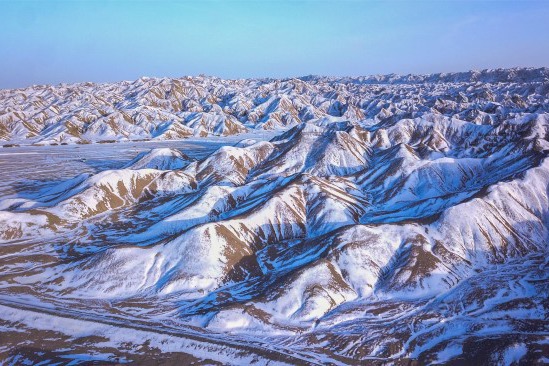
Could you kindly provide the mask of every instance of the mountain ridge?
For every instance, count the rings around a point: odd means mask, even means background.
[[[524,101],[525,96],[543,95],[547,93],[549,68],[516,68],[423,75],[391,75],[349,78],[325,77],[310,77],[275,79],[242,79],[226,80],[214,77],[149,78],[111,83],[84,83],[35,86],[25,88],[0,90],[0,140],[7,146],[18,144],[53,144],[180,139],[192,136],[224,136],[253,131],[270,130],[284,130],[304,122],[324,123],[338,120],[361,121],[397,120],[403,118],[415,118],[427,112],[450,116],[457,115],[466,120],[484,117],[483,113],[500,108],[504,114],[548,110],[548,105],[541,100]],[[467,98],[468,90],[478,89]]]
[[[192,148],[152,149],[116,168],[78,175],[48,185],[34,192],[18,192],[0,198],[0,239],[6,251],[0,278],[0,291],[64,308],[73,306],[126,319],[199,328],[220,337],[231,336],[254,339],[302,354],[310,352],[327,363],[344,364],[370,363],[382,365],[414,362],[436,364],[504,363],[509,354],[527,363],[543,362],[547,353],[549,212],[549,82],[462,83],[373,85],[337,84],[320,80],[317,85],[291,81],[257,85],[257,91],[242,88],[258,100],[251,124],[285,126],[269,141],[246,140],[221,146],[202,158],[192,159]],[[222,82],[210,84],[214,92],[190,88],[218,117],[222,106],[211,102],[231,88]],[[251,100],[230,94],[234,113],[245,113]],[[298,115],[325,113],[300,123],[287,123]],[[191,112],[192,124],[211,112]],[[363,118],[349,106],[358,99]],[[191,98],[187,105],[203,108]],[[159,91],[144,89],[146,96]]]

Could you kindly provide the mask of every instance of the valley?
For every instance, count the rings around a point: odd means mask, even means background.
[[[101,85],[88,83],[2,91],[4,140],[21,146],[0,148],[0,323],[6,338],[0,344],[0,357],[10,360],[39,360],[46,354],[53,360],[81,357],[86,361],[143,363],[164,354],[203,364],[396,364],[502,364],[547,362],[549,331],[547,294],[549,290],[549,72],[542,68],[425,75],[324,78],[224,80],[214,78],[150,79]],[[116,114],[128,110],[150,111],[155,108],[164,111],[171,127],[190,132],[183,135],[153,135],[163,118],[117,119]],[[66,121],[76,118],[80,133],[68,131]],[[114,119],[121,130],[115,133],[102,117]],[[20,334],[27,333],[28,348],[18,347]],[[29,119],[17,108],[33,116],[35,130],[26,129]],[[97,144],[106,136],[119,142]],[[138,135],[151,141],[132,141]]]

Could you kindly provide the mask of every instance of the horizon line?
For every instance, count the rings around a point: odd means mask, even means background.
[[[69,82],[45,83],[33,84],[17,87],[0,87],[0,90],[13,90],[26,89],[34,87],[45,87],[49,86],[53,87],[78,85],[83,84],[93,84],[97,85],[108,84],[114,84],[128,82],[134,82],[141,79],[173,79],[171,80],[190,78],[200,78],[198,77],[224,80],[228,81],[245,80],[276,80],[283,81],[295,79],[301,79],[309,77],[336,79],[343,79],[348,78],[353,79],[377,77],[386,77],[390,76],[397,77],[417,76],[422,77],[451,74],[459,74],[473,72],[483,72],[503,70],[528,70],[549,69],[549,66],[515,66],[511,67],[479,68],[472,68],[467,70],[455,71],[445,71],[426,73],[398,73],[394,72],[388,73],[377,73],[354,75],[338,75],[316,74],[309,74],[292,76],[278,77],[265,76],[263,77],[250,77],[230,78],[222,77],[215,75],[202,73],[198,74],[190,74],[179,76],[153,76],[143,75],[134,79],[122,79],[106,81],[92,81],[88,80]]]

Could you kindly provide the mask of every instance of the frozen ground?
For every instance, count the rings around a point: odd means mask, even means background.
[[[251,133],[246,133],[224,137],[192,138],[177,140],[107,143],[58,145],[48,146],[21,146],[0,148],[0,197],[20,192],[31,192],[48,185],[53,185],[57,182],[71,178],[82,173],[97,173],[104,170],[121,168],[133,159],[140,153],[149,151],[153,148],[170,148],[179,149],[192,158],[201,159],[205,157],[222,146],[235,144],[246,139],[263,140],[269,139],[280,132],[274,131],[259,131]]]
[[[253,128],[286,128],[282,134],[220,138],[154,143],[129,143],[9,148],[0,149],[0,296],[1,358],[14,363],[36,363],[43,360],[116,362],[135,361],[250,363],[414,364],[533,364],[546,362],[549,349],[548,261],[549,235],[549,84],[547,69],[510,69],[444,75],[332,79],[315,77],[285,80],[225,81],[212,78],[196,80],[203,86],[186,88],[193,80],[144,80],[131,84],[41,87],[5,92],[6,114],[0,117],[5,133],[23,143],[46,143],[100,141],[118,131],[121,140],[164,131],[166,139],[220,128],[229,135],[242,130],[233,122],[237,117]],[[119,97],[108,112],[102,108],[105,91]],[[179,111],[166,112],[167,125],[155,118],[172,107]],[[60,108],[43,108],[50,99],[61,103]],[[134,88],[144,93],[121,97]],[[134,110],[145,112],[146,117],[127,114]],[[89,109],[88,98],[97,102]],[[37,118],[29,125],[28,114]]]
[[[252,341],[245,343],[219,337],[211,338],[196,330],[185,331],[185,327],[155,327],[145,323],[139,324],[135,318],[130,323],[108,315],[102,320],[97,315],[91,316],[84,311],[76,312],[58,310],[34,297],[19,296],[4,289],[0,304],[0,364],[76,364],[92,362],[113,363],[149,362],[191,364],[261,364],[277,365],[309,363],[303,360],[313,361],[310,357],[287,355],[280,350],[272,351],[266,346],[253,346]],[[25,146],[0,148],[0,200],[13,196],[34,196],[42,190],[83,173],[95,174],[106,170],[123,168],[141,153],[158,148],[177,149],[193,159],[202,159],[221,147],[272,138],[277,132],[271,130],[224,137],[194,138],[175,141],[153,141],[98,144],[42,146]],[[0,256],[7,243],[0,239]]]

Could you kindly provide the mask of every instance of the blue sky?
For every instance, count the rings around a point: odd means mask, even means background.
[[[549,66],[549,1],[210,1],[19,1],[0,1],[0,88],[20,87],[35,84],[67,82],[132,80],[141,76],[176,77],[187,75],[208,74],[227,78],[296,76],[311,74],[334,75],[365,75],[383,73],[425,73],[514,66]]]

